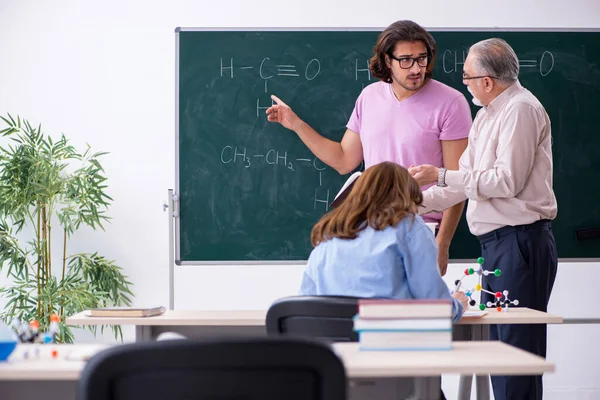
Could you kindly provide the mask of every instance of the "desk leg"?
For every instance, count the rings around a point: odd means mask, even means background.
[[[412,400],[423,400],[427,399],[438,400],[440,399],[441,385],[441,376],[436,377],[421,377],[415,379],[415,396],[410,398]]]
[[[490,389],[489,382],[490,378],[489,375],[484,375],[482,376],[476,376],[476,396],[477,400],[490,400]]]
[[[418,377],[412,378],[408,377],[398,378],[362,378],[349,380],[349,387],[348,400],[393,399],[426,400],[439,400],[441,389],[441,376],[434,376],[432,377]]]
[[[477,324],[472,325],[456,325],[454,328],[454,340],[465,340],[478,341],[489,340],[489,325]],[[489,375],[480,375],[475,377],[476,383],[476,396],[477,400],[490,400],[490,392]],[[473,376],[469,375],[461,375],[459,381],[458,400],[470,400]]]
[[[142,325],[136,325],[135,328],[135,341],[138,342],[146,341],[150,341],[154,340],[152,336],[152,326]]]
[[[472,375],[461,375],[459,379],[458,397],[456,398],[459,400],[470,400],[471,398],[472,379]]]
[[[33,399],[56,400],[76,400],[77,385],[77,381],[42,381],[36,380],[32,381],[26,380],[17,380],[13,381],[0,381],[0,398],[3,400],[22,400]],[[52,364],[50,361],[48,365]]]
[[[490,400],[490,379],[489,375],[477,375],[476,378],[476,388],[477,400]],[[485,341],[489,340],[489,325],[472,325],[472,334],[473,340]]]
[[[472,375],[461,375],[459,379],[459,383],[457,400],[471,400],[471,392],[473,377]],[[473,331],[474,325],[454,325],[453,330],[453,340],[458,341],[468,341],[473,340]]]

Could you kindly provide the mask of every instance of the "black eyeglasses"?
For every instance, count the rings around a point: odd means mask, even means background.
[[[488,75],[472,76],[470,76],[463,74],[462,78],[463,82],[465,80],[470,80],[474,79],[485,78],[498,79],[497,77]]]
[[[398,61],[401,68],[404,69],[411,69],[415,62],[421,67],[427,67],[427,66],[429,62],[429,56],[420,56],[415,58],[409,57],[398,58],[392,54],[388,55],[393,59]]]

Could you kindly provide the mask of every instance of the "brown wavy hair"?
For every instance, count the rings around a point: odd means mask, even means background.
[[[420,41],[425,44],[429,58],[428,65],[425,74],[425,81],[431,80],[437,52],[437,45],[431,34],[419,25],[412,21],[406,20],[394,22],[381,33],[373,50],[373,55],[370,60],[369,67],[372,75],[376,78],[384,82],[388,83],[392,82],[391,72],[386,63],[386,56],[392,55],[396,45],[399,41],[411,42]]]
[[[381,230],[387,227],[396,225],[400,220],[409,215],[415,216],[416,208],[422,204],[423,198],[421,189],[415,179],[411,176],[406,168],[391,162],[383,162],[366,169],[356,181],[348,196],[339,206],[323,216],[313,228],[311,234],[311,242],[313,246],[336,237],[346,239],[354,239],[360,231],[369,226],[376,230]]]

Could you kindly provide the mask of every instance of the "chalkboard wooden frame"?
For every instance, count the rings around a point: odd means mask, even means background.
[[[180,178],[180,156],[179,152],[180,124],[179,115],[180,105],[179,100],[180,78],[179,73],[180,69],[179,38],[179,32],[203,31],[224,32],[231,31],[236,32],[241,31],[245,32],[258,31],[270,32],[275,31],[312,31],[323,32],[332,31],[359,32],[363,31],[372,32],[381,32],[382,28],[361,27],[357,28],[325,28],[321,27],[303,28],[288,27],[268,28],[179,28],[175,29],[176,37],[176,96],[175,101],[176,105],[175,116],[175,180],[174,219],[175,223],[174,238],[170,238],[175,247],[175,264],[180,265],[211,265],[215,264],[224,265],[259,264],[259,265],[270,264],[282,265],[289,264],[304,264],[306,260],[208,260],[182,260],[181,253],[181,224],[179,210]],[[599,32],[600,29],[590,28],[487,28],[465,28],[455,27],[453,28],[425,28],[432,32],[500,32]],[[561,262],[586,261],[598,261],[600,257],[559,257]],[[472,262],[472,259],[452,258],[449,262]],[[561,211],[559,202],[559,215]]]

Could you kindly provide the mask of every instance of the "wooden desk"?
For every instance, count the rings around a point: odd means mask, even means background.
[[[265,334],[265,322],[267,310],[230,310],[214,311],[192,310],[167,310],[163,315],[151,317],[115,318],[109,317],[89,317],[89,311],[84,311],[67,318],[66,323],[71,326],[80,325],[136,325],[136,341],[154,339],[162,332],[171,331],[180,333],[190,337],[196,337],[198,333],[212,334],[217,333],[239,333]],[[476,329],[476,335],[465,335],[458,326],[463,325],[470,327],[493,324],[549,324],[562,323],[562,317],[557,316],[526,308],[519,308],[515,307],[506,312],[499,312],[494,309],[489,310],[486,316],[479,318],[464,318],[455,325],[455,330],[460,331],[460,340],[470,340],[480,332],[481,328]],[[194,326],[198,329],[185,329]]]
[[[473,342],[453,342],[453,349],[446,351],[359,351],[357,343],[337,343],[333,345],[334,350],[344,362],[348,378],[438,376],[448,374],[531,375],[537,375],[549,372],[554,372],[555,366],[543,358],[504,343],[499,341]]]
[[[0,381],[77,381],[88,358],[110,346],[105,344],[82,344],[78,345],[64,344],[49,344],[37,346],[40,350],[39,358],[31,355],[32,345],[25,345],[19,344],[6,362],[0,362]],[[51,351],[55,349],[58,351],[58,355],[55,359],[51,355]],[[28,356],[24,357],[27,351]]]
[[[66,322],[70,325],[136,325],[136,341],[145,340],[152,340],[162,333],[170,331],[180,333],[189,338],[196,338],[208,335],[235,334],[266,335],[265,326],[267,310],[234,310],[212,311],[190,310],[168,310],[161,316],[141,318],[106,318],[90,317],[88,310],[67,318]],[[505,311],[499,312],[495,309],[489,309],[486,316],[478,318],[462,318],[453,328],[453,341],[480,341],[489,339],[489,324],[556,324],[564,322],[562,317],[523,307],[512,307]],[[477,400],[489,400],[490,386],[488,374],[476,375]],[[459,400],[471,399],[472,375],[462,374],[459,383]]]
[[[487,380],[489,375],[526,375],[530,374],[534,375],[554,371],[554,365],[538,356],[498,341],[462,341],[454,342],[452,351],[430,352],[402,352],[400,357],[398,352],[359,352],[357,343],[341,343],[333,345],[337,354],[344,360],[347,376],[354,379],[359,378],[355,388],[350,384],[352,397],[361,398],[407,398],[438,399],[442,374],[459,374],[463,377],[484,376]],[[459,386],[458,399],[470,399],[470,387],[468,392]],[[489,398],[489,382],[486,394],[482,398]],[[408,375],[414,379],[397,379]],[[371,377],[375,381],[365,382],[365,378]],[[359,392],[361,387],[369,388],[363,393]],[[482,391],[478,386],[478,397]]]
[[[488,310],[486,316],[479,318],[464,318],[453,326],[453,340],[482,341],[489,341],[489,325],[494,324],[559,324],[563,322],[562,317],[523,307],[508,308],[508,311],[498,311],[493,308]],[[476,381],[476,398],[479,400],[490,400],[490,385],[489,374],[480,374],[475,377]],[[459,381],[458,400],[467,400],[471,399],[471,392],[473,375],[462,374]]]
[[[505,311],[498,311],[495,309],[489,309],[484,317],[478,318],[462,318],[456,325],[479,325],[502,324],[559,324],[563,322],[563,318],[561,317],[525,307],[512,307]]]
[[[31,350],[31,345],[18,345],[7,362],[0,362],[0,399],[5,400],[26,400],[33,399],[56,400],[76,400],[76,384],[85,365],[86,356],[92,355],[108,346],[96,343],[89,345],[40,345],[40,358],[24,359],[24,354],[27,349]],[[56,359],[52,358],[50,353],[54,348],[59,352]]]
[[[264,328],[267,310],[225,310],[221,311],[189,310],[168,310],[163,314],[158,316],[146,317],[91,317],[89,311],[84,311],[67,318],[67,325],[124,325],[157,326],[260,326]]]
[[[488,342],[455,342],[451,351],[403,352],[373,352],[359,351],[357,343],[340,343],[332,345],[334,350],[344,363],[347,375],[351,381],[351,398],[357,398],[361,385],[352,385],[354,381],[392,378],[406,378],[406,382],[413,381],[415,386],[408,388],[427,398],[436,398],[439,393],[441,375],[446,373],[459,374],[492,374],[531,375],[554,371],[555,367],[552,363],[534,355],[497,341]],[[75,398],[75,386],[85,365],[85,359],[107,347],[107,345],[44,345],[40,359],[23,359],[24,346],[20,345],[11,356],[8,362],[0,363],[0,390],[3,400],[30,398],[59,399],[70,400]],[[57,383],[62,385],[62,390],[48,392],[48,384]],[[57,349],[59,355],[55,360],[48,355],[52,349]]]
[[[150,317],[115,318],[111,317],[91,317],[89,311],[84,311],[67,318],[65,322],[69,325],[135,325],[135,341],[153,340],[163,332],[175,332],[180,333],[190,338],[202,337],[208,335],[231,334],[241,335],[239,334],[266,335],[265,324],[267,310],[232,310],[214,311],[192,310],[167,310],[163,315]]]

